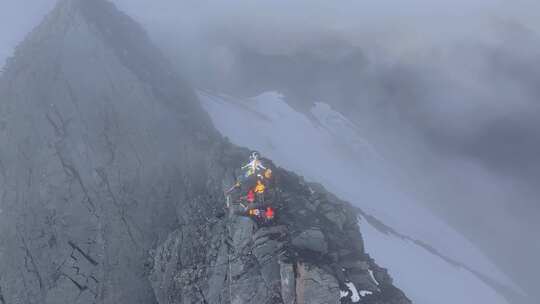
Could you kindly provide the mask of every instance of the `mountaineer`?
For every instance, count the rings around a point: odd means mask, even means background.
[[[273,172],[270,168],[270,164],[263,163],[258,152],[255,151],[250,154],[250,159],[249,163],[241,167],[242,173],[239,180],[237,180],[234,186],[225,193],[227,197],[227,206],[231,208],[231,200],[233,204],[232,207],[240,206],[242,210],[237,210],[233,213],[251,217],[260,224],[269,222],[273,220],[275,216],[275,211],[271,206],[272,203],[267,194],[273,186]],[[233,192],[239,192],[236,199],[231,199]]]
[[[246,170],[245,177],[247,177],[260,174],[260,171],[265,170],[266,170],[266,167],[262,165],[262,163],[260,159],[260,156],[258,152],[255,151],[251,153],[250,158],[250,162],[242,167],[242,170]]]

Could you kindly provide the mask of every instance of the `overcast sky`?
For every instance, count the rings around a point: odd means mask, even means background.
[[[248,45],[261,48],[268,52],[282,52],[307,45],[327,35],[342,37],[351,41],[361,43],[367,38],[384,43],[389,43],[397,50],[412,48],[427,44],[452,42],[464,39],[490,39],[492,33],[486,29],[493,27],[493,23],[501,19],[519,21],[531,28],[537,30],[540,23],[536,14],[540,9],[540,4],[533,0],[452,0],[441,0],[437,1],[421,0],[402,1],[394,0],[379,1],[371,0],[358,1],[354,0],[329,1],[319,0],[261,0],[257,1],[237,0],[222,1],[214,0],[188,0],[184,1],[166,0],[114,0],[121,8],[136,18],[155,34],[161,32],[165,35],[176,34],[183,37],[195,34],[219,33],[225,39],[237,39]],[[54,4],[56,0],[3,0],[0,15],[2,26],[0,30],[0,61],[9,55],[13,48]]]

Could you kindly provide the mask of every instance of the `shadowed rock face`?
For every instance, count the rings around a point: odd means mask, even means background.
[[[350,280],[360,289],[373,291],[373,296],[365,298],[366,303],[409,303],[402,293],[392,286],[389,276],[365,254],[355,215],[347,204],[328,201],[323,190],[313,191],[292,173],[279,170],[279,216],[275,227],[258,228],[250,219],[225,214],[223,189],[232,183],[235,170],[249,154],[246,150],[234,147],[219,136],[191,90],[171,69],[137,24],[105,1],[65,0],[60,4],[17,50],[0,79],[0,292],[0,303],[130,303],[327,303],[340,301],[340,292]],[[369,277],[372,270],[377,282]]]
[[[207,179],[207,151],[220,139],[189,88],[172,72],[157,50],[152,47],[143,31],[132,21],[105,1],[63,1],[18,49],[15,58],[10,61],[0,82],[1,159],[0,190],[2,201],[0,251],[1,284],[6,303],[92,303],[96,298],[105,303],[153,303],[153,294],[146,279],[144,264],[148,249],[156,245],[177,224],[176,209],[178,202],[202,192]]]

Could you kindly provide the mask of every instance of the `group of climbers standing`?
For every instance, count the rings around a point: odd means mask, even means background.
[[[260,223],[268,223],[275,219],[275,211],[272,206],[272,199],[269,194],[273,190],[274,178],[272,169],[270,164],[265,164],[257,151],[250,154],[250,162],[241,167],[242,173],[233,187],[226,192],[229,207],[239,205],[241,209],[234,212],[239,215],[250,216]]]

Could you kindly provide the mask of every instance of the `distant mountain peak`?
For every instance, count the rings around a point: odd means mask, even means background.
[[[172,66],[159,49],[154,46],[147,34],[140,25],[117,8],[112,2],[105,0],[61,0],[40,25],[34,29],[16,50],[14,57],[8,60],[2,77],[7,78],[30,68],[28,62],[32,62],[35,76],[44,78],[57,77],[59,72],[73,71],[73,79],[78,78],[78,74],[84,75],[90,69],[101,69],[102,71],[95,71],[98,77],[106,76],[106,70],[111,68],[105,59],[113,56],[122,69],[126,69],[146,87],[152,90],[152,93],[172,110],[180,113],[185,119],[190,129],[197,129],[196,133],[204,132],[214,138],[218,136],[207,115],[200,105],[193,90]],[[93,86],[92,79],[82,77],[77,81],[84,81]],[[39,73],[35,72],[39,66]]]

